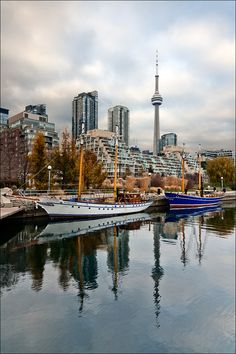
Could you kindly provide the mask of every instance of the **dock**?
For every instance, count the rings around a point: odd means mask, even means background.
[[[22,212],[26,209],[25,208],[24,206],[17,206],[13,207],[1,207],[0,212],[0,220],[2,220],[8,217],[16,214],[20,212]]]
[[[40,217],[47,217],[46,213],[41,207],[37,207],[36,204],[37,199],[35,198],[31,198],[15,196],[11,196],[8,200],[4,200],[4,203],[1,203],[0,214],[0,221],[1,223],[12,222],[12,220],[23,220],[31,218]]]

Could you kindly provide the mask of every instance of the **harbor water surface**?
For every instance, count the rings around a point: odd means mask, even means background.
[[[50,223],[42,220],[14,226],[1,226],[1,235],[12,237],[6,242],[1,240],[1,353],[235,353],[235,231],[236,227],[235,208],[230,206],[198,213],[177,215],[170,213],[141,213],[133,216],[86,221],[77,221]]]

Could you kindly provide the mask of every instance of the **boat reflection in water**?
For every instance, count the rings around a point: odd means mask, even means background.
[[[128,225],[128,224],[137,222],[150,220],[151,218],[150,214],[146,213],[138,213],[134,214],[131,214],[113,217],[102,218],[76,221],[61,222],[49,223],[46,227],[37,237],[37,243],[39,244],[64,238],[68,238],[77,236],[86,235],[90,233],[111,227]]]
[[[195,255],[198,259],[200,265],[202,259],[206,243],[207,238],[207,234],[206,232],[203,239],[202,234],[206,228],[206,224],[211,220],[224,214],[222,207],[218,206],[212,207],[207,207],[199,209],[189,209],[177,210],[173,209],[169,211],[166,217],[165,223],[165,227],[168,231],[166,236],[164,231],[163,236],[165,238],[179,240],[180,243],[181,253],[180,259],[184,266],[186,266],[190,258],[189,253],[191,252],[192,244],[195,243]]]
[[[221,206],[213,206],[211,207],[206,207],[198,209],[194,208],[182,209],[170,209],[168,212],[166,219],[166,221],[178,221],[178,220],[183,218],[187,218],[191,216],[197,216],[202,215],[208,213],[216,212],[221,211],[223,210]]]

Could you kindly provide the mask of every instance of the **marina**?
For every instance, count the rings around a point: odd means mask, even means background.
[[[95,353],[125,353],[129,352],[156,353],[187,353],[191,352],[226,353],[234,353],[235,345],[234,297],[235,293],[235,233],[236,229],[235,204],[225,205],[203,210],[173,210],[165,212],[144,212],[131,215],[119,216],[94,220],[80,220],[52,222],[44,218],[25,219],[24,223],[4,224],[2,229],[5,234],[11,234],[11,238],[0,244],[2,281],[1,286],[1,319],[2,323],[1,346],[2,353],[16,352],[35,353]]]
[[[0,245],[1,353],[51,354],[68,353],[106,354],[111,353],[178,354],[236,354],[235,307],[235,237],[236,233],[235,132],[235,2],[231,1],[87,1],[37,1],[2,1],[2,89],[0,113]]]

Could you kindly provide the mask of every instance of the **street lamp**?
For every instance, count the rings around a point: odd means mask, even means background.
[[[224,179],[222,175],[221,177],[221,188],[223,191],[223,179]]]
[[[51,169],[52,169],[51,165],[48,165],[47,169],[48,167],[48,195],[50,192],[50,185],[51,173]]]
[[[152,173],[150,171],[148,174],[149,178],[148,191],[150,194],[151,181],[151,177]]]

